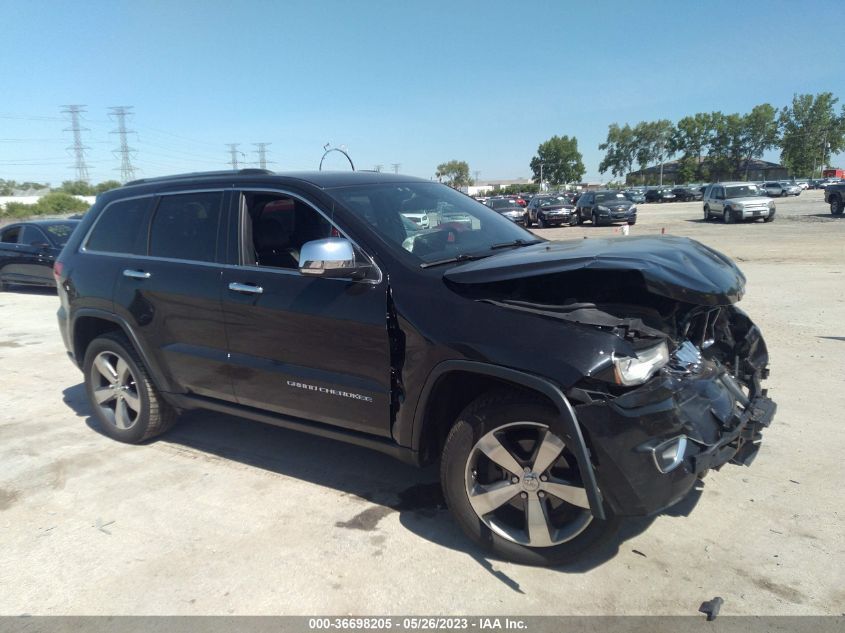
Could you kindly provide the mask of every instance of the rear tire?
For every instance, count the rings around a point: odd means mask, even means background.
[[[841,197],[836,196],[831,199],[830,204],[830,211],[832,215],[842,215],[845,209],[845,205],[843,205],[843,201]]]
[[[537,217],[538,221],[538,227],[541,228],[548,228],[547,222],[546,222],[544,217],[540,214],[539,213]]]
[[[478,546],[501,558],[528,565],[558,565],[571,562],[593,551],[618,531],[619,519],[611,515],[604,521],[594,518],[589,509],[575,459],[563,440],[565,433],[554,408],[523,394],[485,394],[472,403],[459,415],[446,439],[441,458],[441,481],[447,504],[454,518],[466,535]],[[549,458],[541,459],[539,446],[554,447]],[[540,522],[530,522],[538,510],[541,514]],[[496,493],[497,500],[485,495]]]
[[[711,219],[709,208],[705,206],[703,211],[704,215],[704,221],[707,222]]]
[[[95,417],[103,433],[116,440],[128,443],[139,443],[169,430],[176,421],[177,414],[174,408],[163,400],[152,382],[140,356],[123,333],[112,332],[94,339],[86,350],[83,364],[86,392]]]
[[[530,216],[527,212],[524,216],[523,221],[525,228],[530,228],[532,225],[531,218],[530,220]]]

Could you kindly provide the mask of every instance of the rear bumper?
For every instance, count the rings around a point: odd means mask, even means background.
[[[612,399],[594,401],[576,407],[576,414],[589,439],[599,486],[607,503],[616,515],[650,515],[669,507],[687,495],[699,479],[712,469],[716,470],[729,463],[749,466],[759,451],[763,430],[772,422],[776,409],[776,404],[762,392],[748,399],[725,369],[707,360],[699,373],[693,376],[678,376],[665,372],[638,388]],[[669,472],[661,472],[655,452],[659,446],[684,437],[684,448],[679,464]]]

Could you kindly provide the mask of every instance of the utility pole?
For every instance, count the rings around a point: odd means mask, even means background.
[[[83,145],[81,138],[81,132],[89,130],[80,126],[80,115],[85,112],[83,105],[67,105],[63,107],[62,113],[70,116],[71,126],[62,131],[73,131],[74,144],[66,149],[73,149],[75,156],[75,164],[73,168],[76,170],[76,180],[80,182],[89,182],[89,177],[87,167],[85,160],[85,150],[90,148]]]
[[[543,184],[544,182],[543,175],[544,163],[540,162],[540,192],[545,191]]]
[[[238,156],[241,152],[237,149],[239,145],[238,143],[225,144],[227,145],[230,156],[230,164],[233,170],[237,171],[239,167],[238,162]]]
[[[825,157],[827,146],[827,137],[828,131],[825,129],[823,137],[822,149],[820,167],[820,172],[819,177],[821,178],[823,174],[825,166]]]
[[[663,184],[663,178],[664,156],[664,152],[663,154],[664,146],[664,142],[661,138],[660,145],[660,168],[659,185],[662,186]]]
[[[479,180],[479,176],[481,172],[479,170],[475,170],[474,172],[473,170],[474,180],[477,186]]]
[[[263,169],[267,169],[267,147],[272,143],[253,143],[257,148],[258,158],[258,162],[259,168]]]
[[[398,174],[401,166],[401,163],[392,163],[393,170],[395,174]]]
[[[109,115],[117,120],[117,130],[114,130],[110,133],[119,135],[120,145],[118,149],[113,152],[120,155],[121,159],[120,174],[121,182],[125,183],[135,178],[135,170],[131,163],[131,155],[135,150],[128,145],[127,134],[134,131],[126,129],[126,117],[132,115],[133,106],[117,106],[109,108],[111,112]]]

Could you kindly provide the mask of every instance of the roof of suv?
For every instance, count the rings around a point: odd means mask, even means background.
[[[262,169],[242,169],[235,171],[231,170],[187,173],[168,176],[136,180],[126,183],[125,187],[155,183],[164,183],[184,181],[192,181],[227,178],[235,181],[282,178],[300,180],[321,188],[330,188],[355,185],[408,182],[432,182],[426,179],[389,173],[370,171],[311,171],[289,172],[274,172]]]

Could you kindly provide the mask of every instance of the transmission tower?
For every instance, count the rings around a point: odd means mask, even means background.
[[[401,165],[400,163],[392,163],[393,170],[395,174],[398,174],[400,169]]]
[[[82,144],[81,131],[88,131],[88,128],[81,127],[80,120],[80,115],[86,112],[83,105],[67,105],[62,107],[62,113],[70,116],[71,126],[62,131],[73,131],[73,145],[67,148],[74,151],[75,155],[75,164],[73,168],[76,170],[76,180],[82,182],[88,182],[89,178],[87,166],[85,160],[85,150],[90,148]]]
[[[230,154],[230,164],[233,170],[238,170],[239,166],[238,161],[238,154],[242,153],[237,149],[239,145],[238,143],[226,144],[229,149],[228,150]]]
[[[109,108],[110,112],[109,115],[117,120],[117,129],[110,132],[119,135],[120,145],[118,149],[112,152],[116,155],[120,155],[121,161],[120,172],[121,181],[125,183],[135,178],[135,169],[132,165],[131,160],[131,154],[135,152],[134,148],[129,147],[127,140],[127,134],[135,131],[126,129],[126,117],[132,115],[132,106],[117,106]]]
[[[257,147],[258,159],[258,164],[261,169],[266,169],[268,163],[272,163],[274,161],[267,161],[267,147],[272,143],[253,143]]]
[[[478,184],[479,180],[479,176],[481,172],[478,170],[477,170],[473,172],[474,176],[474,180],[476,185]]]
[[[381,164],[378,164],[374,165],[374,171],[377,172],[381,172],[383,167],[383,165]]]

